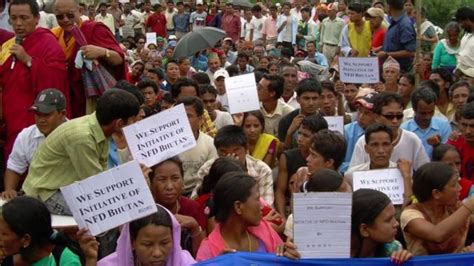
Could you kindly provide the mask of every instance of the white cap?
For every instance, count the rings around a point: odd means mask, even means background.
[[[220,77],[229,78],[229,74],[228,73],[224,68],[221,68],[217,70],[214,74],[214,80],[215,80]]]
[[[196,0],[196,5],[203,5],[203,0]]]
[[[168,40],[177,40],[177,39],[176,35],[169,35]]]

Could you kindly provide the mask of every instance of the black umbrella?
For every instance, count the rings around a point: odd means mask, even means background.
[[[185,35],[178,41],[177,45],[174,50],[173,58],[187,57],[193,55],[197,52],[205,49],[214,47],[217,42],[226,36],[225,31],[214,27],[204,27],[195,30]]]
[[[252,8],[253,6],[254,5],[247,0],[233,0],[228,3],[230,3],[234,5],[235,6],[245,8]]]

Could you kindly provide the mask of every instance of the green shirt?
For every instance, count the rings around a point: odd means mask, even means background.
[[[81,264],[79,257],[67,248],[65,248],[62,253],[60,259],[60,265],[69,266],[80,266]],[[52,253],[49,256],[45,257],[38,261],[32,264],[32,266],[58,266]]]
[[[27,177],[23,185],[23,189],[27,195],[40,198],[41,200],[45,201],[50,197],[61,187],[97,174],[107,169],[108,142],[97,120],[95,113],[65,122],[54,130],[39,147],[35,153],[32,160]]]

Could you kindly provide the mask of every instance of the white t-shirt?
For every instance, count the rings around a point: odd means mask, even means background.
[[[196,186],[199,179],[197,175],[198,171],[202,165],[206,162],[211,159],[217,158],[217,152],[213,142],[213,138],[202,132],[199,132],[199,136],[196,141],[196,145],[195,147],[180,154],[179,155],[180,160],[183,162],[184,178],[184,186],[183,190],[184,194],[192,192],[192,189]]]
[[[220,102],[225,109],[228,110],[229,110],[229,105],[228,101],[227,94],[220,95],[218,94],[216,98],[218,102]]]
[[[262,39],[263,37],[262,31],[264,22],[266,18],[262,16],[261,18],[257,18],[254,16],[251,21],[252,26],[254,30],[253,33],[253,40],[251,41],[255,41],[259,39]]]
[[[203,11],[202,13],[199,13],[196,11],[192,13],[190,17],[190,22],[192,25],[193,30],[198,28],[205,27],[206,25],[206,21],[207,13]]]
[[[243,19],[241,21],[241,37],[245,39],[245,41],[250,41],[250,33],[253,28],[251,21],[249,23],[247,20]]]
[[[411,161],[413,170],[415,170],[427,163],[431,161],[430,160],[424,148],[420,139],[413,133],[402,129],[401,137],[398,143],[394,148],[391,157],[389,161],[396,162],[400,159],[405,159]],[[355,146],[354,151],[352,155],[350,164],[350,168],[357,165],[365,163],[370,161],[369,155],[366,153],[364,148],[366,143],[365,140],[365,136],[361,136],[357,142]]]
[[[234,123],[231,114],[227,112],[219,111],[221,110],[216,110],[217,116],[216,114],[216,119],[213,121],[215,125],[217,130],[227,125],[233,125]]]
[[[19,174],[23,174],[27,171],[32,159],[34,153],[42,142],[47,138],[41,133],[35,123],[20,132],[15,140],[12,151],[8,159],[7,164],[7,168]]]

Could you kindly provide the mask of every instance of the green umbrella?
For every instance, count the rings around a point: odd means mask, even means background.
[[[205,49],[214,47],[217,42],[226,36],[225,31],[214,27],[204,27],[195,30],[185,35],[178,41],[177,45],[174,50],[173,58],[187,57],[193,55],[197,52]]]

